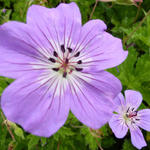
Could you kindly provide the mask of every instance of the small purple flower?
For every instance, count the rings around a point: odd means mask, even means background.
[[[1,12],[6,13],[6,9],[5,8],[1,10],[3,11]]]
[[[56,8],[49,9],[38,5],[32,5],[29,9],[27,15],[27,24],[23,23],[12,21],[0,26],[0,75],[16,79],[11,85],[6,88],[2,95],[2,108],[8,120],[18,123],[27,131],[33,134],[47,137],[55,133],[65,122],[68,116],[69,110],[84,124],[94,129],[98,129],[110,119],[113,111],[114,110],[112,101],[121,91],[121,82],[111,74],[103,70],[105,69],[116,66],[123,62],[126,58],[128,52],[123,51],[121,40],[105,32],[106,26],[102,20],[91,20],[82,26],[81,19],[81,15],[79,9],[75,3],[71,3],[69,4],[61,4]]]
[[[128,129],[130,130],[131,136],[131,141],[134,146],[139,149],[140,149],[145,146],[146,146],[146,142],[145,141],[142,133],[139,127],[143,128],[145,130],[150,131],[150,109],[145,109],[137,111],[137,109],[140,105],[142,101],[142,96],[139,92],[131,90],[126,90],[125,93],[125,101],[123,96],[121,93],[116,97],[114,101],[115,101],[117,107],[116,108],[116,113],[118,114],[114,114],[109,122],[109,126],[110,126],[113,132],[117,138],[123,138],[127,133]]]

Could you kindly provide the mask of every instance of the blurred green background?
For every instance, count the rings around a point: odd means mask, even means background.
[[[98,2],[97,6],[93,15],[93,19],[102,19],[106,23],[108,27],[107,31],[117,37],[123,39],[124,49],[128,49],[129,53],[128,57],[125,62],[118,67],[118,72],[116,68],[108,70],[120,79],[123,85],[123,91],[127,89],[137,90],[141,92],[143,96],[143,102],[140,108],[150,108],[150,16],[150,12],[148,12],[150,8],[150,0],[142,0],[145,1],[141,4],[138,4],[138,7],[134,5],[122,5],[114,3],[108,3]],[[82,124],[70,113],[67,121],[63,127],[54,135],[49,138],[38,137],[30,134],[23,131],[22,128],[12,123],[6,121],[0,110],[0,150],[96,150],[100,149],[109,150],[135,150],[130,141],[130,133],[123,139],[116,139],[111,130],[107,124],[100,129],[96,131],[88,128]],[[0,25],[10,20],[26,21],[26,14],[27,10],[30,5],[35,4],[42,5],[48,7],[56,7],[62,0],[0,0]],[[90,14],[95,4],[95,0],[66,0],[66,3],[73,1],[77,3],[80,8],[83,20],[83,24],[89,20]],[[0,95],[5,88],[13,81],[11,79],[0,77]],[[144,136],[148,145],[147,147],[143,148],[143,150],[150,150],[150,133],[143,131]],[[127,2],[130,0],[120,0],[120,2]],[[11,135],[8,129],[12,131]]]

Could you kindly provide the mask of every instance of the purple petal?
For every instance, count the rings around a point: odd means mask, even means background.
[[[138,112],[139,116],[140,114],[140,121],[139,126],[145,130],[150,131],[150,109],[144,109],[139,111]]]
[[[2,76],[6,76],[12,78],[18,78],[24,75],[28,71],[34,71],[37,69],[33,69],[31,63],[43,62],[47,61],[50,55],[51,51],[48,47],[46,42],[41,42],[44,41],[41,35],[38,37],[34,29],[30,27],[23,23],[15,22],[11,22],[5,23],[4,25],[0,26],[0,75]]]
[[[122,138],[127,134],[128,128],[125,123],[122,123],[124,122],[120,119],[120,115],[116,114],[114,114],[110,120],[109,123],[109,125],[113,132],[117,138]]]
[[[32,74],[27,77],[23,77],[17,80],[7,87],[2,95],[2,109],[8,120],[12,121],[19,124],[20,125],[27,131],[35,135],[48,137],[55,133],[65,122],[67,118],[69,111],[69,102],[70,98],[68,98],[66,93],[62,84],[60,84],[60,81],[55,78],[48,79],[44,81],[40,77],[39,79],[37,75]]]
[[[118,112],[122,111],[122,109],[123,109],[125,105],[125,101],[124,97],[122,93],[119,93],[117,97],[113,100],[115,105],[116,105],[115,113],[116,112],[120,113]]]
[[[112,36],[112,35],[104,31],[105,27],[103,22],[99,20],[94,20],[87,23],[87,24],[83,26],[83,31],[86,26],[86,31],[87,35],[83,38],[85,38],[85,43],[82,44],[80,49],[84,52],[83,53],[80,58],[81,59],[85,58],[84,63],[84,65],[90,68],[92,69],[90,70],[102,70],[110,68],[118,65],[122,63],[126,58],[128,54],[128,52],[123,50],[123,48],[121,40]],[[90,35],[89,33],[90,31]]]
[[[135,108],[136,109],[139,107],[142,101],[142,97],[141,93],[136,91],[130,90],[126,90],[125,92],[126,104],[128,104]]]
[[[117,97],[114,99],[114,103],[118,106],[120,106],[125,105],[125,101],[124,97],[122,93],[119,93]]]
[[[36,32],[42,32],[45,37],[50,41],[50,45],[56,50],[59,49],[60,45],[63,44],[66,48],[69,47],[73,49],[75,46],[79,37],[79,35],[81,28],[82,23],[81,22],[81,16],[80,11],[78,7],[75,3],[71,2],[73,3],[67,4],[60,4],[57,8],[49,9],[41,6],[35,5],[33,5],[29,8],[27,16],[27,24],[28,24],[35,27],[34,28],[38,31]]]
[[[141,131],[137,126],[135,129],[130,129],[131,137],[131,141],[134,146],[138,149],[141,149],[143,147],[147,146],[147,145],[144,139],[143,135]]]
[[[98,129],[99,128],[106,123],[110,119],[112,115],[112,111],[114,110],[114,106],[112,101],[116,95],[120,92],[121,88],[121,86],[120,81],[111,74],[107,72],[104,71],[102,72],[90,74],[82,74],[81,72],[80,76],[74,76],[74,78],[70,80],[70,88],[72,93],[71,106],[71,110],[76,117],[83,123],[88,126],[94,129]]]

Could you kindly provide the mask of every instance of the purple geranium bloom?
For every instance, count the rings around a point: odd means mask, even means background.
[[[137,111],[137,109],[140,105],[142,101],[142,96],[139,92],[131,90],[126,90],[125,93],[125,101],[123,96],[121,93],[116,97],[114,101],[115,101],[117,107],[116,110],[117,114],[114,114],[109,122],[109,124],[113,132],[117,138],[122,138],[127,134],[128,128],[130,131],[131,135],[131,139],[132,143],[136,148],[140,149],[145,146],[146,146],[146,142],[145,141],[142,133],[140,129],[138,128],[140,127],[148,131],[150,131],[150,109],[145,109]]]
[[[118,65],[125,60],[127,56],[127,52],[123,51],[121,40],[105,32],[106,26],[102,20],[91,20],[82,27],[80,10],[75,3],[61,4],[56,8],[49,9],[38,5],[32,5],[29,9],[27,15],[27,24],[23,23],[12,21],[0,26],[0,75],[16,79],[11,85],[6,88],[2,95],[2,108],[8,120],[18,123],[27,131],[33,134],[47,137],[55,133],[65,122],[68,116],[69,110],[84,124],[94,129],[98,129],[108,121],[111,117],[113,109],[113,105],[112,101],[121,91],[121,82],[111,74],[103,70]]]

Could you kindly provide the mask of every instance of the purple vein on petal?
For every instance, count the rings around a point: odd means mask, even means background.
[[[80,59],[81,59],[86,56],[91,55],[92,52],[93,54],[93,51],[98,49],[99,47],[100,49],[99,45],[98,47],[91,49],[89,49],[91,50],[87,52],[89,53],[85,53],[78,57]],[[93,56],[87,57],[89,58],[97,56],[96,54]],[[99,54],[98,53],[98,55],[99,55]]]
[[[86,64],[96,62],[106,61],[110,59],[104,59],[102,60],[95,60],[84,62],[84,64]],[[89,56],[89,58],[90,58],[90,57]],[[88,59],[88,58],[87,57],[87,59]],[[96,64],[96,66],[97,66],[97,65]]]
[[[77,76],[79,82],[80,79],[82,82],[85,82],[89,85],[102,92],[103,94],[104,92],[93,85],[92,85],[86,81],[81,78],[82,77]],[[105,82],[97,80],[97,79],[90,77],[87,76],[83,74],[82,76],[83,76],[90,79],[94,80],[98,82],[105,83]]]
[[[48,92],[49,90],[50,92],[50,89],[54,83],[54,82],[58,79],[53,77],[48,80],[51,81],[51,85],[50,83],[47,89],[44,93],[42,97],[41,96],[40,100],[44,99],[44,98]]]
[[[53,50],[50,48],[51,52],[54,50],[55,49],[52,44],[47,37],[47,36],[42,30],[37,23],[37,27],[45,38],[50,45],[53,49]],[[48,53],[50,53],[49,50]],[[46,27],[47,27],[47,26],[46,25]]]
[[[56,34],[59,47],[61,46],[60,39],[59,38],[58,31],[57,31],[55,22],[54,20],[53,26],[55,30]]]
[[[59,103],[57,115],[58,114],[60,113],[61,102],[62,96],[62,92],[63,88],[61,87],[65,84],[61,84],[60,82],[59,93],[60,91],[59,96]],[[64,93],[63,92],[63,94],[64,94]]]
[[[71,93],[72,93],[72,97],[74,94],[75,92],[76,98],[77,96],[78,101],[80,104],[83,110],[87,115],[88,116],[90,114],[88,114],[83,106],[82,102],[81,102],[76,90],[74,86],[74,85],[71,80],[68,80]],[[74,98],[73,96],[73,99],[73,100],[75,104]],[[73,90],[73,91],[72,92],[72,90]],[[74,90],[74,93],[73,92]]]
[[[101,34],[97,34],[95,35],[85,44],[83,48],[81,48],[80,52],[87,48],[87,47],[96,37],[100,35]]]
[[[45,51],[37,41],[28,33],[27,33],[30,38],[31,38],[33,42],[37,44],[39,48],[40,48],[44,51],[43,52]],[[46,56],[42,53],[45,58],[49,58]],[[41,42],[40,39],[39,41]]]
[[[66,45],[65,46],[66,42],[65,44],[66,40],[65,42],[66,38],[66,17],[64,17],[64,48]]]
[[[27,98],[27,97],[37,90],[44,86],[49,82],[50,82],[52,78],[49,79],[45,82],[33,90],[28,93],[23,99]],[[53,78],[54,78],[54,77],[53,76]]]
[[[50,105],[48,107],[49,111],[50,110],[53,103],[56,92],[58,86],[59,80],[58,80],[56,84],[55,88],[53,92],[52,99]],[[55,79],[55,81],[56,81],[56,80]]]
[[[44,79],[45,79],[45,78],[47,75],[47,73],[44,77],[44,75],[40,76],[43,77],[43,78],[41,78],[26,85],[20,88],[19,91],[21,91],[25,89],[27,87],[31,86],[36,83],[40,82]],[[53,78],[52,76],[51,78],[47,80],[47,81]]]
[[[44,58],[48,58],[44,55],[42,54],[44,53],[42,53],[36,48],[30,44],[23,40],[17,38],[18,40],[24,43],[33,49],[37,51],[40,55],[41,56],[43,56]],[[21,53],[24,55],[27,55],[23,53]]]
[[[73,19],[71,26],[71,30],[68,38],[67,47],[71,47],[72,40],[71,40],[71,37],[73,29],[74,24],[74,20]],[[71,44],[70,41],[70,39],[71,41]],[[69,46],[69,42],[70,44]]]
[[[90,101],[86,96],[83,91],[82,91],[80,87],[76,82],[76,81],[73,82],[77,85],[76,86],[80,91],[80,92],[87,101],[90,106],[92,107],[95,112],[97,112],[94,107],[92,103]]]
[[[90,33],[92,32],[93,28],[84,36],[84,37],[81,42],[76,49],[75,52],[79,50],[80,47],[84,42]]]
[[[19,65],[31,66],[35,65],[33,66],[43,66],[47,67],[50,66],[50,62],[49,64],[45,64],[31,63],[18,63],[6,61],[6,63],[14,64]],[[39,67],[38,69],[40,69]]]
[[[59,48],[58,48],[56,43],[55,42],[54,38],[51,33],[51,32],[47,26],[46,27],[48,32],[55,46],[56,47],[54,47],[52,43],[50,43],[52,42],[47,39],[49,38],[46,38],[48,42],[53,49],[52,51],[55,50],[57,49],[59,52]],[[37,25],[40,30],[41,30],[42,34],[44,34],[40,27]],[[43,23],[48,24],[46,22]],[[47,37],[46,34],[45,36]],[[56,49],[54,48],[57,47],[56,48]]]

